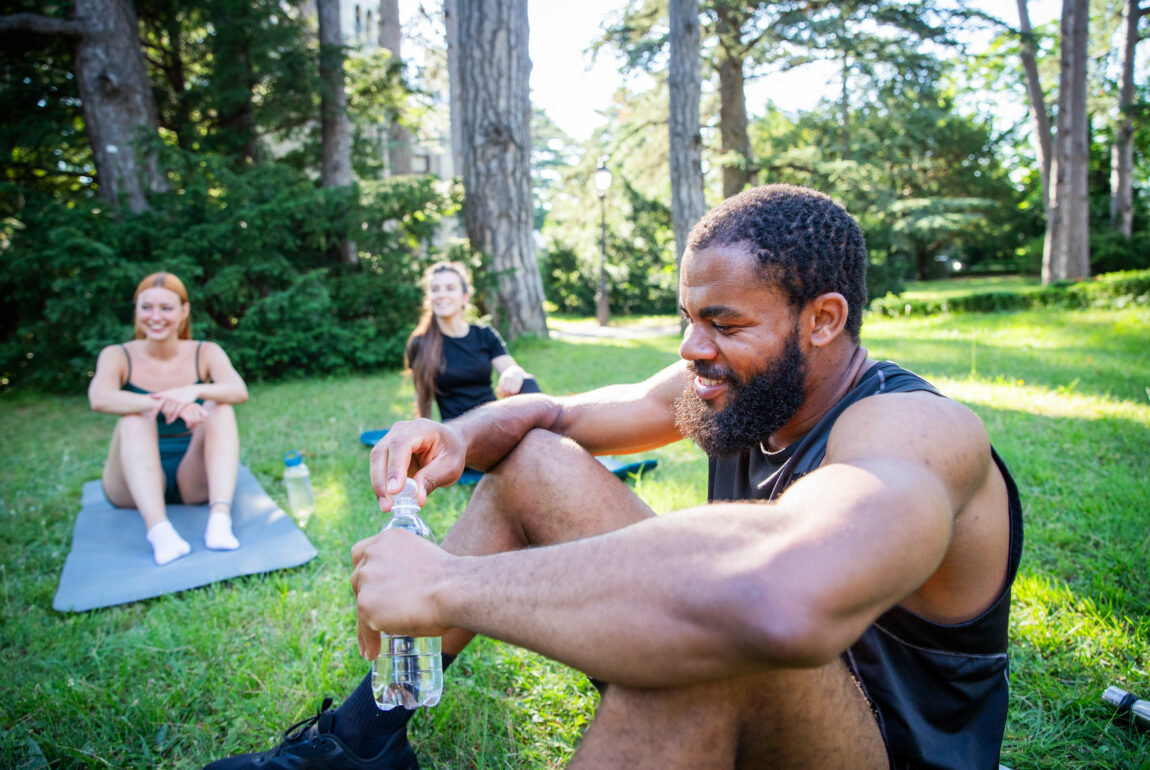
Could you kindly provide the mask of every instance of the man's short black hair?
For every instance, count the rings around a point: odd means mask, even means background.
[[[793,185],[773,184],[747,190],[727,199],[703,217],[692,230],[687,242],[687,249],[693,251],[713,246],[746,246],[757,260],[763,280],[782,289],[793,307],[798,308],[821,294],[835,292],[842,294],[849,303],[846,330],[858,341],[863,309],[867,300],[866,277],[867,256],[864,236],[858,223],[845,209],[823,193]]]

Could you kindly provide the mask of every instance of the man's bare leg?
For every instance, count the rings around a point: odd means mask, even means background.
[[[610,686],[569,767],[578,769],[593,768],[791,768],[848,769],[887,768],[889,763],[878,725],[860,688],[839,659],[819,669],[785,669],[697,686],[659,690]]]
[[[626,486],[592,456],[572,441],[546,431],[534,430],[527,434],[512,453],[483,477],[464,512],[443,540],[443,549],[458,555],[484,555],[575,540],[615,530],[654,515],[653,511]],[[468,631],[456,630],[443,637],[443,651],[456,655],[474,636]]]

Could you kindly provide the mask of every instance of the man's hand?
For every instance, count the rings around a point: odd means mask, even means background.
[[[451,628],[443,626],[435,613],[435,587],[440,571],[452,557],[433,543],[412,533],[401,530],[389,530],[354,544],[351,553],[355,568],[351,577],[351,585],[357,597],[357,633],[361,655],[369,660],[374,660],[380,652],[380,634],[433,637],[444,635]]]
[[[381,512],[390,511],[393,496],[402,491],[405,480],[410,475],[418,485],[417,500],[422,507],[430,491],[453,483],[459,479],[465,466],[467,448],[461,436],[451,426],[426,419],[397,422],[372,449],[370,456],[370,477],[373,489],[379,501]]]

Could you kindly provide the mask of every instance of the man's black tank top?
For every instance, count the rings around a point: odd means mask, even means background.
[[[992,448],[992,456],[1005,481],[1009,498],[1010,548],[1006,584],[990,608],[975,619],[955,625],[936,624],[897,606],[883,614],[842,656],[872,702],[894,768],[997,768],[1007,711],[1008,683],[1007,639],[1010,591],[1021,557],[1023,528],[1019,492],[1004,463]],[[708,500],[775,499],[793,482],[821,465],[832,426],[845,409],[863,398],[882,393],[928,391],[942,396],[930,383],[890,362],[881,362],[868,369],[855,387],[808,434],[778,453],[767,453],[757,447],[732,457],[710,458]]]

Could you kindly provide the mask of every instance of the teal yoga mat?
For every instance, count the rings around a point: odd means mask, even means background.
[[[302,565],[317,556],[317,551],[291,517],[281,510],[246,467],[240,465],[233,505],[233,531],[242,546],[234,551],[207,550],[202,538],[209,513],[208,506],[169,505],[167,511],[173,526],[191,546],[191,553],[161,567],[155,563],[143,520],[136,509],[117,509],[105,498],[100,480],[84,484],[80,508],[74,527],[71,548],[64,565],[53,604],[55,611],[79,612],[131,602],[198,587],[244,575],[268,572]]]
[[[612,456],[597,457],[599,462],[620,479],[625,480],[634,475],[644,474],[656,468],[659,460],[652,458],[645,458],[633,461],[625,461]],[[360,434],[360,441],[368,446],[373,446],[386,434],[387,429],[366,431]],[[466,468],[457,483],[461,485],[475,485],[483,475],[482,471]]]

